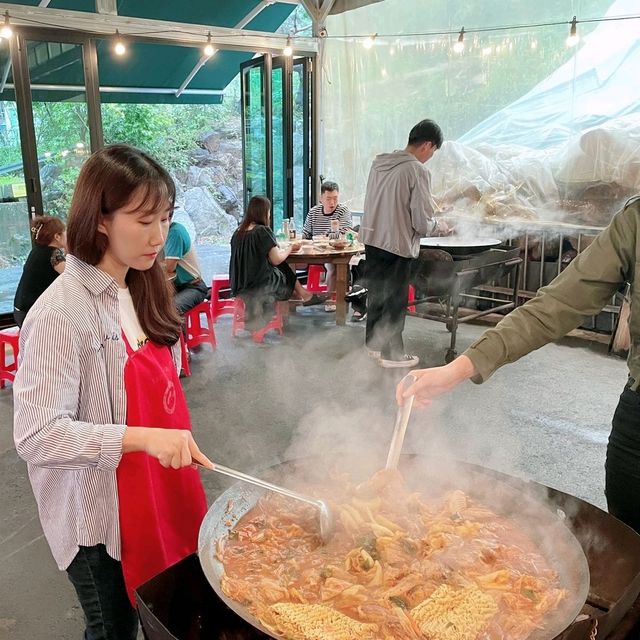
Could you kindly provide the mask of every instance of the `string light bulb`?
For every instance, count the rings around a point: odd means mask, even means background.
[[[293,50],[291,42],[291,36],[289,35],[288,34],[286,44],[283,50],[283,55],[289,57],[293,55]]]
[[[8,11],[5,11],[4,23],[0,31],[0,37],[2,38],[9,39],[13,35],[13,31],[11,25]]]
[[[373,34],[372,36],[367,36],[363,41],[363,47],[368,50],[372,48],[374,46],[374,42],[376,38],[377,34]]]
[[[463,52],[465,47],[464,38],[464,36],[465,30],[463,26],[460,32],[456,43],[454,44],[453,49],[456,53],[461,53]]]
[[[116,29],[115,35],[116,41],[114,45],[114,51],[116,55],[121,56],[126,53],[126,47],[120,36],[119,31]]]
[[[579,40],[579,37],[577,33],[577,20],[575,15],[571,22],[570,33],[566,40],[566,44],[568,47],[572,47],[578,44]]]
[[[207,36],[207,42],[203,50],[204,51],[204,55],[208,57],[212,57],[215,53],[216,51],[214,47],[213,46],[211,38],[211,33],[209,32]]]

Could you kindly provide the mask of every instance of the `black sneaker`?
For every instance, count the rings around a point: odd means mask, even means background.
[[[387,359],[381,358],[377,361],[379,365],[384,368],[411,368],[417,366],[419,363],[419,359],[417,356],[405,354],[398,359]]]

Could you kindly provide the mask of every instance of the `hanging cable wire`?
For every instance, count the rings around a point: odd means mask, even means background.
[[[578,44],[579,40],[579,37],[577,33],[577,20],[575,15],[571,22],[570,33],[567,38],[566,43],[568,47],[572,47]]]
[[[116,28],[115,37],[114,52],[119,56],[123,56],[126,52],[126,46],[122,40],[118,30]]]
[[[0,31],[0,37],[4,39],[8,39],[12,37],[13,31],[10,22],[9,12],[7,10],[5,13],[4,23]]]
[[[207,36],[207,42],[203,50],[205,56],[210,57],[214,55],[216,51],[214,47],[213,46],[211,36],[211,32],[209,32]]]
[[[453,48],[456,53],[461,53],[463,52],[465,47],[464,40],[465,29],[463,26],[459,33],[459,35],[457,41],[454,45]]]

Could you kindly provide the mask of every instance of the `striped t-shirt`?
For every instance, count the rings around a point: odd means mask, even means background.
[[[335,210],[329,215],[324,215],[324,208],[322,204],[318,204],[310,209],[303,228],[303,238],[309,239],[316,235],[329,235],[331,232],[331,220],[339,220],[340,225],[339,230],[343,233],[352,227],[351,211],[344,205],[338,204]]]

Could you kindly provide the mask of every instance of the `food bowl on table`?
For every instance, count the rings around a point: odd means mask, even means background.
[[[348,240],[342,239],[337,239],[335,240],[331,240],[329,243],[331,247],[337,250],[344,250],[349,244]]]

